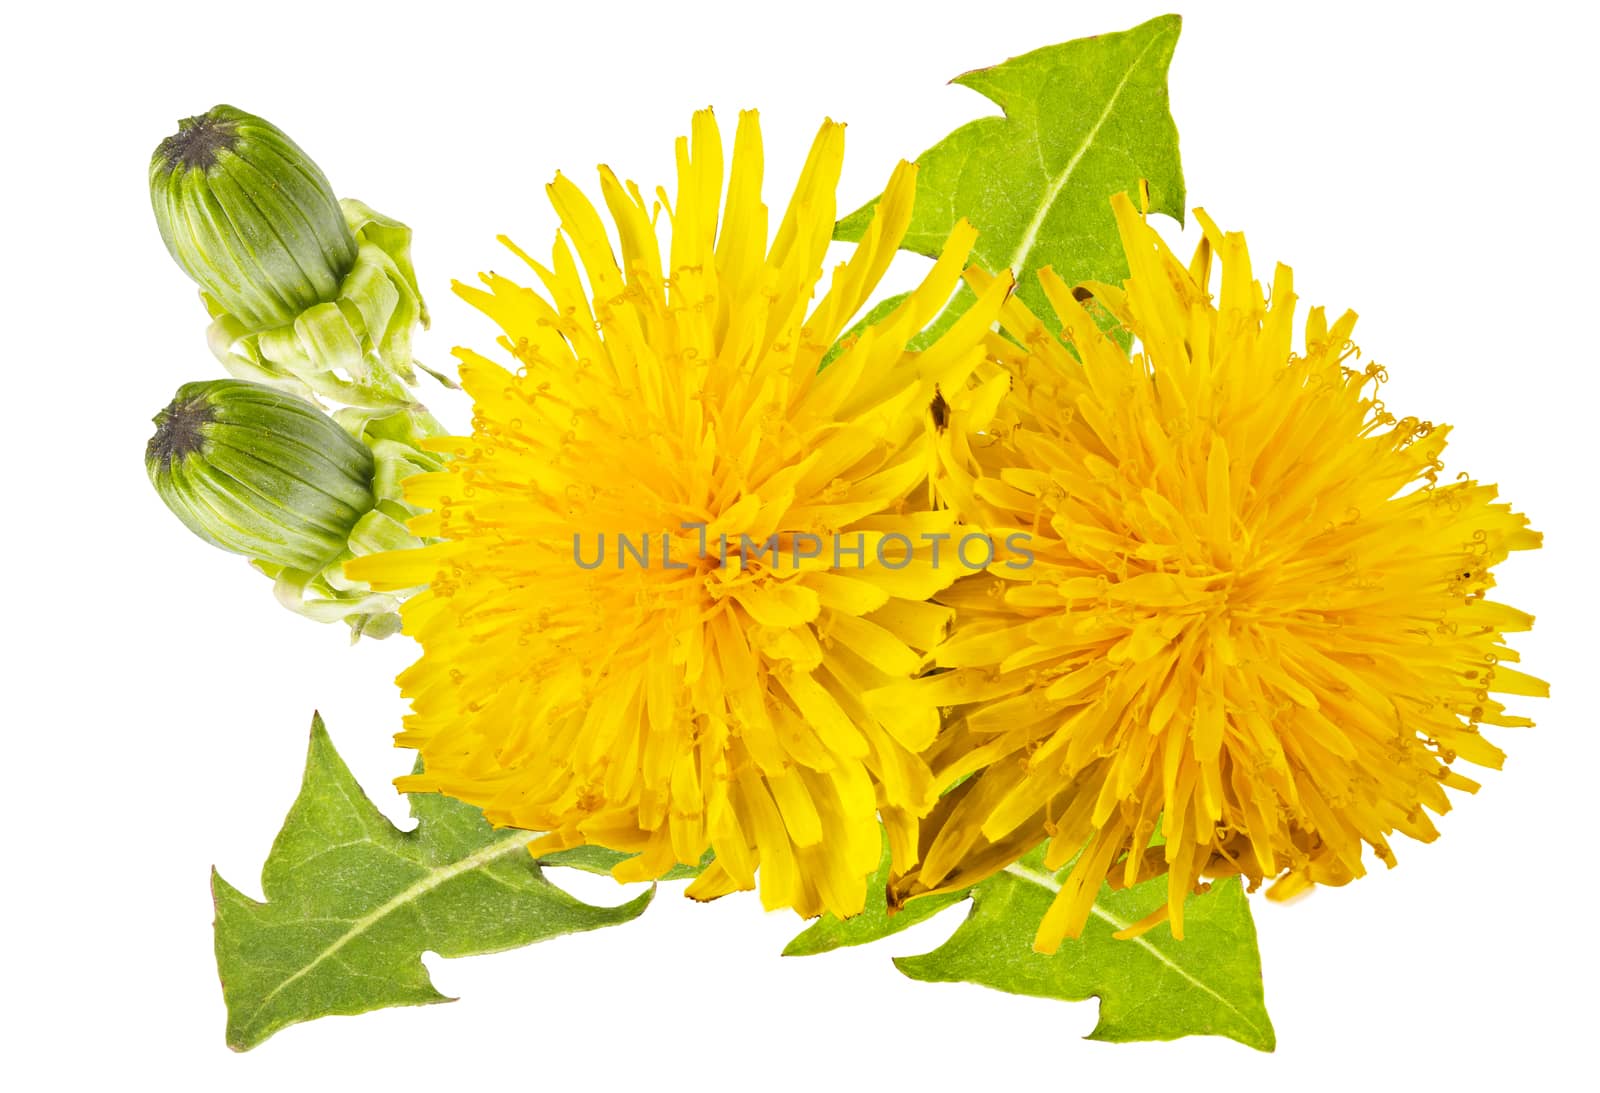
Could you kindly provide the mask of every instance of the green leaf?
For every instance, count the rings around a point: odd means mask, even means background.
[[[1120,282],[1128,271],[1108,201],[1113,192],[1137,193],[1140,180],[1148,182],[1151,209],[1182,221],[1185,197],[1175,126],[1169,111],[1166,74],[1181,28],[1181,18],[1168,14],[1128,30],[1050,46],[956,77],[953,82],[976,90],[1000,106],[1005,115],[985,117],[960,127],[921,155],[912,220],[902,248],[935,257],[958,220],[966,217],[980,232],[973,257],[992,273],[1008,268],[1019,276],[1019,294],[1038,315],[1052,314],[1032,272],[1049,265],[1070,284],[1085,280]],[[838,222],[835,238],[857,242],[870,221],[874,202]],[[972,295],[965,288],[946,316],[962,311]]]
[[[1255,930],[1245,893],[1236,879],[1216,883],[1208,894],[1191,898],[1185,907],[1186,940],[1177,942],[1164,924],[1133,940],[1116,940],[1111,934],[1155,911],[1167,896],[1164,877],[1119,892],[1103,886],[1082,938],[1065,940],[1055,955],[1038,954],[1031,946],[1037,927],[1072,863],[1054,876],[1043,869],[1043,848],[969,890],[914,899],[891,917],[882,899],[889,868],[887,849],[869,890],[880,895],[863,913],[844,921],[825,915],[789,943],[783,955],[810,955],[884,939],[970,898],[968,916],[944,945],[925,955],[895,958],[895,965],[910,978],[927,981],[966,981],[1013,993],[1074,1001],[1100,997],[1099,1022],[1089,1038],[1112,1041],[1167,1040],[1198,1034],[1223,1035],[1264,1051],[1273,1051],[1276,1039],[1264,1005]]]
[[[784,956],[814,955],[844,947],[866,944],[900,932],[967,898],[967,891],[936,895],[912,901],[894,914],[889,913],[884,895],[888,882],[891,862],[888,843],[885,837],[879,869],[868,883],[869,901],[864,911],[845,920],[826,913],[789,943],[783,951]]]
[[[539,865],[567,867],[594,874],[609,875],[617,864],[636,855],[595,845],[583,845],[542,856],[538,859]],[[696,878],[709,865],[714,855],[708,850],[698,865],[674,865],[658,879],[664,881],[672,881]]]
[[[1005,112],[964,125],[918,157],[917,203],[902,248],[935,257],[960,218],[980,230],[973,257],[991,272],[1009,268],[1019,279],[1018,293],[1036,315],[1053,314],[1033,273],[1048,265],[1067,282],[1123,280],[1128,270],[1108,200],[1117,191],[1138,195],[1140,181],[1147,183],[1150,209],[1182,221],[1185,197],[1176,132],[1169,107],[1165,76],[1182,26],[1179,16],[1164,16],[1124,32],[1049,46],[953,81],[981,92]],[[1110,1040],[1165,1040],[1193,1034],[1224,1035],[1261,1050],[1272,1050],[1276,1040],[1264,1007],[1254,924],[1238,880],[1220,883],[1185,907],[1187,940],[1176,942],[1165,924],[1125,942],[1111,935],[1155,910],[1165,898],[1165,880],[1157,879],[1120,893],[1103,886],[1085,933],[1049,956],[1033,952],[1033,936],[1060,883],[1036,853],[966,892],[914,900],[892,917],[880,901],[850,920],[823,918],[790,942],[785,955],[806,955],[884,938],[970,897],[970,913],[946,943],[931,953],[895,960],[912,979],[968,981],[1015,993],[1078,1001],[1100,997],[1100,1020],[1091,1038]],[[967,307],[973,295],[964,287],[913,347],[927,345]],[[858,242],[873,215],[873,202],[838,223],[835,238]],[[878,304],[869,320],[898,304],[897,298]],[[887,861],[873,883],[882,892]]]
[[[1013,993],[1074,1001],[1100,998],[1099,1022],[1088,1038],[1108,1041],[1167,1040],[1196,1034],[1221,1035],[1266,1052],[1274,1049],[1275,1036],[1265,1008],[1256,935],[1245,894],[1236,877],[1215,883],[1209,893],[1189,898],[1185,908],[1185,940],[1176,941],[1165,923],[1131,940],[1117,940],[1112,934],[1154,911],[1166,897],[1166,878],[1157,878],[1121,892],[1103,887],[1081,939],[1064,941],[1057,953],[1043,956],[1031,948],[1036,929],[1068,870],[1051,875],[1042,866],[1040,850],[974,888],[970,914],[944,944],[929,954],[896,958],[896,967],[913,979],[938,982],[968,981]]]
[[[216,956],[228,1013],[227,1042],[236,1050],[248,1050],[288,1025],[330,1014],[354,1014],[389,1006],[451,1001],[434,988],[419,957],[426,950],[453,957],[505,950],[568,933],[620,923],[637,917],[651,901],[653,889],[618,907],[591,907],[552,884],[526,850],[529,833],[491,829],[477,809],[435,794],[412,794],[411,810],[419,825],[411,832],[398,831],[368,800],[335,750],[319,716],[314,717],[303,784],[266,861],[262,876],[265,903],[250,900],[213,871]]]

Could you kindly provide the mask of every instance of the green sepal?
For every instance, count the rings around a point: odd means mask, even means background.
[[[381,639],[400,632],[399,607],[415,590],[375,592],[367,583],[345,576],[344,566],[350,560],[372,554],[421,548],[428,542],[408,530],[408,521],[422,511],[403,500],[403,481],[412,475],[442,470],[443,458],[422,448],[423,441],[441,431],[431,417],[408,410],[397,410],[382,414],[350,407],[333,415],[334,420],[373,453],[373,489],[377,503],[349,530],[343,550],[321,567],[310,571],[259,563],[255,567],[274,580],[274,595],[283,606],[318,622],[346,622],[353,642],[363,637]]]
[[[339,205],[358,246],[355,260],[333,299],[310,306],[285,323],[258,329],[231,313],[214,297],[201,293],[213,321],[206,337],[215,356],[238,378],[282,385],[349,406],[378,410],[410,409],[421,413],[408,389],[417,380],[412,359],[412,335],[417,326],[427,327],[429,319],[410,257],[411,229],[357,201],[345,198]]]

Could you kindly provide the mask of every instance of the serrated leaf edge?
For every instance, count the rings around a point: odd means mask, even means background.
[[[532,836],[527,832],[519,831],[483,847],[458,861],[433,869],[377,908],[353,922],[348,930],[322,950],[311,960],[268,992],[240,1025],[249,1028],[269,1004],[283,991],[316,968],[353,940],[359,937],[389,915],[452,879],[516,850],[526,853],[527,843]]]
[[[1143,936],[1135,936],[1126,942],[1139,946],[1188,982],[1212,997],[1235,1014],[1266,1043],[1270,1044],[1276,1039],[1270,1026],[1264,1028],[1254,1019],[1230,1000],[1190,972]],[[1014,863],[1004,868],[1005,872],[1055,893],[1060,891],[1061,885],[1054,876]],[[1108,912],[1096,900],[1090,913],[1120,931],[1128,928],[1131,924]]]
[[[1059,175],[1051,181],[1008,264],[1008,268],[1020,277],[1044,223],[1060,194],[1093,144],[1115,108],[1130,80],[1153,48],[1169,39],[1163,27],[1157,29],[1148,43],[1130,63],[1099,116]]]

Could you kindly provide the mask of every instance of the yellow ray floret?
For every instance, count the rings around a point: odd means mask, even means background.
[[[705,897],[757,884],[766,906],[847,915],[860,910],[880,853],[880,810],[899,862],[915,860],[917,823],[937,794],[921,756],[940,728],[935,701],[880,703],[867,697],[922,671],[952,612],[924,601],[958,576],[927,536],[952,530],[954,514],[926,510],[933,431],[925,411],[939,384],[958,389],[986,358],[985,339],[1010,286],[995,283],[964,320],[920,355],[906,348],[954,291],[976,234],[963,223],[919,290],[818,367],[885,271],[909,221],[916,169],[902,163],[892,176],[863,241],[814,302],[835,220],[844,126],[824,123],[770,246],[757,115],[741,115],[727,179],[719,130],[707,110],[677,144],[677,195],[659,194],[671,228],[666,254],[658,241],[659,207],[602,167],[599,185],[616,243],[597,208],[563,176],[547,188],[562,226],[548,267],[529,259],[539,290],[491,273],[459,293],[499,324],[514,370],[462,351],[462,379],[475,404],[472,436],[441,441],[449,469],[407,480],[407,500],[431,510],[415,527],[439,545],[362,560],[351,572],[381,589],[426,585],[402,614],[424,654],[399,680],[414,709],[398,742],[420,750],[425,773],[401,780],[405,790],[440,791],[481,807],[492,823],[544,832],[535,853],[589,843],[635,854],[615,869],[619,879],[644,879],[716,855],[690,894]]]
[[[1025,535],[1034,564],[966,576],[935,599],[958,611],[954,632],[934,653],[944,672],[890,686],[899,702],[929,696],[961,708],[927,756],[946,794],[923,825],[920,864],[893,879],[894,900],[968,886],[1048,837],[1051,868],[1077,860],[1035,939],[1043,952],[1081,931],[1103,879],[1122,886],[1165,873],[1169,903],[1139,929],[1169,917],[1181,938],[1184,899],[1206,875],[1275,879],[1274,897],[1362,876],[1364,846],[1389,865],[1394,831],[1427,842],[1438,833],[1427,814],[1449,810],[1445,788],[1477,789],[1452,763],[1499,768],[1503,754],[1479,728],[1529,726],[1490,694],[1546,695],[1546,684],[1519,671],[1502,635],[1530,627],[1532,617],[1490,599],[1493,565],[1542,541],[1488,484],[1440,477],[1447,428],[1389,414],[1374,394],[1383,369],[1357,366],[1349,312],[1329,326],[1321,309],[1310,310],[1302,354],[1291,349],[1295,300],[1290,269],[1277,266],[1268,297],[1253,279],[1243,236],[1222,233],[1200,212],[1205,239],[1186,268],[1123,197],[1113,203],[1131,271],[1125,286],[1068,286],[1046,269],[1040,282],[1062,325],[1059,338],[1017,298],[1003,304],[1001,323],[1013,340],[991,340],[999,372],[951,397],[950,426],[940,437],[938,490],[954,511],[996,536]],[[1131,357],[1085,308],[1092,296],[1138,343]],[[1212,256],[1222,263],[1220,299],[1209,295]]]

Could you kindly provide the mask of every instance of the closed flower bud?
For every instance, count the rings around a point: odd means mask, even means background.
[[[262,119],[224,104],[203,115],[181,120],[179,131],[161,142],[151,160],[149,176],[152,203],[162,237],[173,258],[221,310],[252,331],[282,325],[316,304],[333,300],[356,261],[358,243],[327,180],[315,163],[283,132]]]
[[[346,550],[353,529],[376,505],[373,487],[376,466],[372,451],[308,401],[263,385],[236,380],[188,383],[154,419],[157,428],[146,449],[146,468],[152,483],[168,507],[197,535],[220,548],[291,571],[315,573]]]

